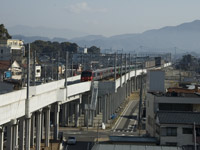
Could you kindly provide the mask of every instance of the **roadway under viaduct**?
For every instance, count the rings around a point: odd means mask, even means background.
[[[106,123],[109,121],[110,117],[130,93],[139,88],[141,75],[142,71],[145,75],[147,72],[146,68],[134,71],[130,71],[125,74],[114,81],[105,81],[83,82],[78,83],[73,81],[80,80],[80,76],[76,76],[67,78],[67,82],[75,82],[65,87],[65,79],[36,86],[31,86],[29,98],[30,106],[30,118],[25,118],[25,114],[26,88],[9,93],[0,95],[0,150],[5,146],[7,150],[12,150],[16,149],[25,150],[30,149],[30,147],[34,147],[38,150],[40,149],[41,140],[45,139],[45,146],[49,148],[50,132],[50,127],[53,126],[53,139],[58,141],[59,126],[69,126],[73,123],[75,127],[82,126],[94,126],[94,117],[101,113],[102,115],[101,123]],[[25,123],[26,119],[30,119],[30,128],[25,127]],[[84,115],[84,120],[81,125],[79,116]],[[25,136],[27,131],[28,133],[29,137]],[[165,67],[171,64],[165,64]],[[6,140],[3,136],[6,135]],[[28,140],[28,147],[26,146]]]

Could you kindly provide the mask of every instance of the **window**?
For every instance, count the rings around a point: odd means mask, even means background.
[[[164,110],[179,111],[192,111],[193,110],[193,106],[190,104],[172,104],[160,103],[159,106],[159,110]]]
[[[166,130],[166,136],[177,136],[177,128],[175,127],[167,127]]]
[[[166,145],[169,146],[177,146],[177,143],[175,142],[166,142]]]
[[[183,134],[193,134],[193,129],[191,128],[183,128],[182,131]]]
[[[3,54],[3,49],[1,49],[1,54]]]

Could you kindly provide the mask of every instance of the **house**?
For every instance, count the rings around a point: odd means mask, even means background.
[[[170,146],[180,146],[187,150],[194,149],[195,142],[198,150],[200,143],[200,91],[197,84],[193,89],[189,88],[169,88],[166,90],[156,91],[155,84],[152,91],[151,85],[146,97],[146,130],[150,137],[156,137],[161,145]],[[163,83],[156,85],[162,89]],[[159,77],[159,75],[154,71],[155,77]],[[153,77],[150,78],[154,79]],[[157,72],[160,73],[160,71]]]
[[[0,60],[0,81],[3,81],[4,76],[4,72],[8,70],[11,65],[11,61],[9,60]]]
[[[13,62],[15,60],[20,64],[22,63],[22,59],[25,54],[25,48],[23,44],[23,41],[15,39],[9,39],[7,40],[1,40],[0,43],[0,60],[11,60]]]
[[[18,61],[14,61],[8,70],[9,71],[11,72],[11,77],[9,77],[13,80],[21,80],[22,78],[22,70],[21,66],[16,62]]]

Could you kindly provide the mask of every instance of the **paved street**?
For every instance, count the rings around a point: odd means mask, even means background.
[[[135,101],[130,101],[127,106],[124,110],[121,115],[116,122],[112,129],[113,132],[134,132],[137,124],[138,107],[139,101],[133,100]]]
[[[65,144],[64,146],[64,150],[91,150],[91,149],[93,145],[93,143],[91,142],[83,142],[79,141],[74,145],[69,145]]]
[[[137,100],[131,100],[127,105],[113,127],[112,130],[101,130],[100,128],[98,132],[97,129],[89,129],[87,132],[86,130],[82,131],[76,128],[60,128],[60,132],[63,132],[63,137],[67,140],[69,136],[71,136],[76,137],[77,143],[74,145],[68,145],[66,142],[64,145],[64,150],[91,150],[92,147],[97,140],[97,139],[100,141],[108,141],[110,135],[117,135],[115,136],[124,135],[131,136],[138,135],[138,133],[136,129],[137,121],[138,109],[138,105],[139,101]]]

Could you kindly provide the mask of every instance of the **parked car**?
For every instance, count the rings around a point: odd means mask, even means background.
[[[74,137],[68,137],[67,144],[76,144],[76,138]]]

